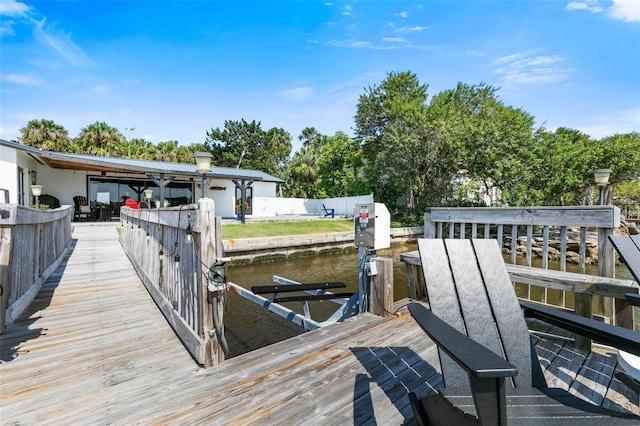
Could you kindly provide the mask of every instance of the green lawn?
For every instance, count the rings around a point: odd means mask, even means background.
[[[307,221],[265,222],[255,222],[242,224],[236,223],[222,225],[222,239],[228,239],[252,238],[261,237],[313,234],[318,233],[345,232],[353,231],[353,220],[309,220]]]

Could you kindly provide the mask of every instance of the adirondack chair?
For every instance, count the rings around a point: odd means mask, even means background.
[[[438,346],[445,388],[435,394],[419,399],[415,393],[409,393],[409,399],[418,424],[447,425],[532,425],[549,424],[602,425],[613,419],[612,424],[640,424],[640,417],[612,412],[591,404],[561,389],[548,388],[535,353],[523,314],[504,263],[499,246],[495,240],[457,240],[421,239],[418,243],[431,311],[419,303],[409,304],[409,310],[416,321]],[[540,309],[534,304],[522,302],[522,306],[528,314],[575,332],[576,330],[605,344],[613,344],[626,350],[640,352],[640,333],[564,313],[558,316],[555,309]]]
[[[640,235],[610,235],[609,238],[618,254],[620,259],[628,268],[636,282],[640,283]],[[635,392],[640,393],[640,367],[638,358],[630,355],[624,351],[620,351],[618,356],[620,365],[625,372],[616,373],[616,377]],[[630,305],[640,307],[640,296],[637,294],[627,294],[626,298]]]
[[[329,216],[332,218],[334,218],[335,213],[335,209],[329,209],[323,204],[322,203],[323,211],[323,218],[325,218]]]
[[[616,250],[620,254],[620,259],[628,268],[636,282],[640,283],[640,235],[610,235],[609,238]]]
[[[87,199],[85,196],[74,196],[73,198],[75,210],[75,216],[76,220],[80,221],[83,216],[87,219],[92,218],[90,219],[94,219],[93,212]]]

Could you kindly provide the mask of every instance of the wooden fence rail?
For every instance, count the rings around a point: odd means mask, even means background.
[[[215,330],[213,309],[217,309],[218,329],[223,329],[223,298],[216,298],[216,306],[212,307],[208,283],[209,270],[216,260],[222,257],[222,245],[220,237],[221,224],[220,219],[215,217],[213,201],[209,199],[200,199],[198,204],[159,209],[139,209],[121,208],[122,231],[121,242],[126,253],[150,294],[187,349],[198,363],[206,367],[217,364],[224,360],[224,352]]]
[[[0,204],[1,215],[0,220],[0,333],[31,303],[48,277],[54,272],[64,258],[72,242],[71,221],[74,209],[70,206],[65,206],[52,210],[36,210],[24,206],[9,204]]]

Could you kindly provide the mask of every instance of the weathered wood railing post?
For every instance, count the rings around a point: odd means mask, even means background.
[[[376,266],[377,274],[371,277],[371,293],[369,311],[376,315],[385,317],[392,315],[394,303],[393,298],[393,259],[377,257],[373,260]]]
[[[225,354],[216,332],[216,326],[224,330],[224,302],[222,293],[217,297],[210,297],[208,285],[209,268],[222,256],[221,227],[220,222],[215,216],[213,200],[206,198],[198,200],[198,216],[197,221],[198,227],[199,249],[199,256],[201,263],[198,269],[202,271],[199,275],[199,286],[201,294],[199,300],[203,317],[205,345],[204,367],[220,364],[225,358]],[[214,323],[214,309],[216,310],[217,324]],[[211,289],[220,293],[221,290]],[[216,306],[212,305],[215,300]]]

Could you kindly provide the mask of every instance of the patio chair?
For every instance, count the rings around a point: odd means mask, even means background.
[[[94,219],[93,212],[87,199],[85,196],[74,196],[73,198],[75,210],[75,221],[81,221],[83,215],[85,219]]]
[[[445,388],[435,394],[419,399],[415,393],[410,393],[409,398],[417,424],[482,425],[520,425],[569,424],[573,425],[640,424],[640,417],[629,414],[616,413],[594,405],[561,389],[548,388],[535,352],[521,308],[529,315],[555,325],[625,350],[640,353],[640,334],[635,332],[571,314],[525,302],[519,303],[496,240],[461,240],[421,239],[418,243],[431,311],[419,303],[409,304],[409,310],[416,321],[438,346]]]
[[[322,204],[323,212],[323,218],[325,218],[329,216],[332,218],[334,218],[335,213],[335,209],[330,209],[326,208],[325,204]]]

